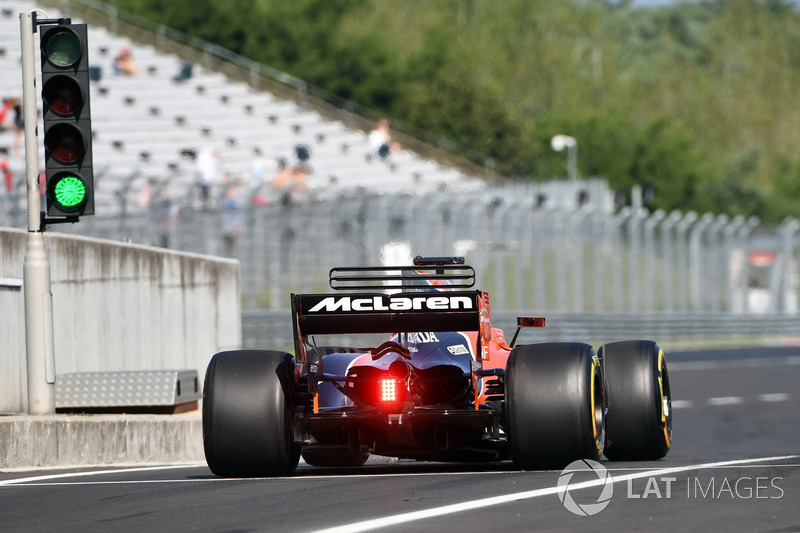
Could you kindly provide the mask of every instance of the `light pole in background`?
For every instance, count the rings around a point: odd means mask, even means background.
[[[552,149],[556,151],[563,151],[566,147],[568,150],[568,176],[570,180],[575,180],[577,177],[577,142],[575,138],[566,135],[558,134],[553,137],[551,141]]]

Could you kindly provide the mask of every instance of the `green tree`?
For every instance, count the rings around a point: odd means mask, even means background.
[[[383,0],[318,0],[214,2],[203,0],[113,0],[113,4],[275,67],[416,128],[423,129],[498,160],[498,168],[540,180],[564,175],[565,158],[548,147],[553,134],[566,133],[578,138],[580,174],[606,176],[614,187],[653,184],[656,190],[654,206],[670,209],[727,211],[732,214],[758,215],[771,221],[800,210],[800,157],[797,152],[800,138],[800,12],[791,0],[707,0],[648,6],[613,0],[426,0],[391,2]]]

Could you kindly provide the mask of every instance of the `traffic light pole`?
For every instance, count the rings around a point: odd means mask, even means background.
[[[28,401],[28,414],[47,414],[55,412],[55,362],[53,328],[53,319],[50,267],[44,243],[44,226],[39,179],[39,144],[37,134],[38,110],[35,77],[34,29],[36,13],[20,13],[23,90],[23,106],[28,212],[28,234],[23,273],[25,308]]]

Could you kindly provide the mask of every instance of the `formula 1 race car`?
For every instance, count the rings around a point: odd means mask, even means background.
[[[665,355],[655,342],[641,340],[606,343],[597,352],[587,344],[567,341],[514,346],[521,327],[545,327],[543,317],[518,317],[516,334],[508,344],[502,330],[492,327],[489,293],[474,289],[475,271],[460,258],[416,258],[412,266],[333,268],[328,281],[340,294],[291,294],[295,355],[280,351],[240,350],[216,353],[210,362],[205,378],[203,412],[204,451],[209,468],[217,475],[234,477],[286,475],[294,471],[301,457],[313,466],[361,466],[371,454],[431,461],[508,461],[523,469],[559,467],[578,459],[638,460],[663,458],[669,450],[672,437],[670,389]],[[361,334],[386,340],[373,348],[316,344],[316,336]]]

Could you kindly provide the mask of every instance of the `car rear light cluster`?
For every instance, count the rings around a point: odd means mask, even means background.
[[[355,405],[376,407],[383,411],[392,411],[403,408],[404,404],[412,398],[409,389],[410,380],[408,376],[409,372],[405,372],[406,375],[398,375],[397,368],[385,370],[366,367],[349,370],[347,384],[340,390],[350,398]]]
[[[396,402],[398,399],[398,384],[396,378],[382,378],[380,381],[380,392],[381,390],[380,400],[383,402]]]

